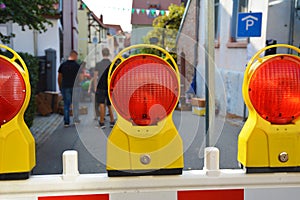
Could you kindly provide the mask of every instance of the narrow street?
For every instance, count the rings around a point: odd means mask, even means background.
[[[85,102],[84,105],[88,106],[88,115],[80,115],[81,123],[78,125],[73,125],[68,128],[64,128],[62,122],[59,126],[43,144],[38,144],[37,155],[37,164],[33,171],[33,174],[58,174],[62,173],[62,153],[67,150],[74,150],[78,151],[79,167],[79,173],[106,173],[105,167],[106,153],[106,146],[107,138],[111,130],[108,126],[103,130],[97,127],[97,123],[93,118],[91,104]],[[190,111],[175,111],[173,117],[175,125],[176,125],[184,143],[184,150],[185,170],[198,169],[202,169],[203,167],[204,138],[205,122],[205,117],[195,115]],[[241,123],[233,123],[227,120],[222,129],[222,134],[218,137],[216,145],[220,150],[220,168],[238,168],[238,165],[236,157],[237,153],[237,137],[241,128]],[[222,123],[216,123],[219,127]]]

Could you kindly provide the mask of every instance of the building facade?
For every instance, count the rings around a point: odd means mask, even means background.
[[[157,0],[153,1],[145,0],[133,0],[132,5],[132,9],[131,22],[132,26],[131,39],[131,44],[138,44],[143,43],[143,37],[147,35],[147,33],[153,29],[152,27],[152,23],[154,19],[158,16],[168,14],[168,7],[172,4],[180,5],[180,4],[185,2],[186,1],[178,0]]]
[[[79,33],[78,26],[78,17],[77,0],[72,0],[64,1],[62,0],[61,3],[63,7],[62,23],[63,25],[63,50],[62,55],[66,60],[71,50],[75,50],[78,51],[78,37]]]
[[[242,85],[245,67],[249,59],[259,50],[266,46],[266,41],[271,39],[277,41],[277,43],[290,44],[298,47],[300,43],[300,37],[298,33],[300,28],[299,11],[299,0],[282,1],[268,0],[264,1],[258,0],[215,0],[214,30],[215,34],[214,53],[214,59],[216,75],[216,89],[215,93],[217,104],[224,102],[221,106],[226,107],[226,112],[241,116],[245,115],[244,103],[242,95]],[[196,55],[197,64],[195,68],[196,74],[196,96],[205,98],[205,61],[206,29],[208,22],[204,20],[206,12],[205,7],[205,0],[199,0],[199,11],[195,20],[199,23],[197,32],[198,36],[196,40],[198,43],[196,52],[198,54],[193,54],[190,49],[185,47],[186,42],[182,36],[179,42],[178,49],[179,54],[184,53],[187,58]],[[258,12],[262,13],[261,37],[237,37],[237,14],[247,12]],[[187,39],[193,38],[193,26],[186,16],[179,34],[188,36]],[[277,49],[277,53],[287,53],[288,49]],[[196,0],[190,0],[190,4],[195,4]],[[187,15],[194,15],[192,11]],[[190,11],[194,7],[188,7]],[[191,62],[194,58],[189,58]]]
[[[97,17],[88,7],[84,2],[80,0],[78,3],[78,14],[79,38],[78,42],[79,46],[79,50],[78,51],[80,60],[85,62],[87,68],[95,67],[96,62],[100,61],[102,59],[101,50],[104,46],[109,48],[112,50],[109,45],[107,37],[108,33],[108,28],[103,22],[103,16]]]

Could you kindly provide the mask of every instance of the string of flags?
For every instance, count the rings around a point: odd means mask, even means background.
[[[169,10],[165,10],[153,9],[149,8],[151,9],[137,8],[132,8],[131,11],[132,14],[136,13],[137,15],[142,14],[147,14],[147,15],[151,14],[153,16],[163,15],[167,15],[168,17],[169,13]],[[130,10],[130,8],[124,8],[108,7],[103,7],[106,9],[112,9],[114,11],[118,11],[129,12]]]
[[[150,8],[150,9],[139,8],[125,8],[105,6],[104,5],[103,9],[112,9],[114,11],[118,11],[129,12],[130,10],[131,9],[131,13],[133,14],[136,13],[137,15],[141,14],[145,14],[149,15],[151,14],[152,16],[167,15],[168,17],[169,13],[169,10],[162,10]],[[84,3],[83,3],[79,6],[84,9],[86,8],[86,4]]]
[[[145,14],[145,12],[148,16],[149,14],[158,16],[159,14],[162,15],[169,15],[169,10],[165,10],[151,9],[144,9],[136,8],[132,8],[132,14],[136,13],[137,14],[139,15],[141,12],[141,14]]]

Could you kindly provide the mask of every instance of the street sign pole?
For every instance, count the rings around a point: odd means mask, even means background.
[[[94,67],[96,67],[97,61],[97,47],[98,39],[95,35],[95,37],[93,37],[94,50],[95,56],[95,61],[94,59],[95,63]]]
[[[214,29],[214,1],[209,0],[205,0],[205,10],[204,8],[205,14],[205,52],[206,50],[205,57],[205,88],[206,110],[205,127],[206,131],[206,146],[211,146],[210,137],[214,134],[215,126],[214,121],[215,123],[215,69],[214,62],[215,58],[214,51],[214,38],[215,34]]]

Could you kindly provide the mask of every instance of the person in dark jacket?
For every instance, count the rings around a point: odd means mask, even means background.
[[[99,126],[103,129],[106,127],[104,123],[105,109],[107,105],[109,113],[110,119],[110,127],[113,127],[115,122],[114,121],[114,117],[111,105],[108,94],[108,85],[107,81],[108,77],[109,67],[111,64],[111,60],[110,62],[109,57],[110,53],[108,48],[103,48],[102,50],[102,54],[103,58],[100,62],[96,63],[96,66],[94,72],[94,76],[95,80],[97,80],[94,85],[96,93],[95,95],[96,97],[96,101],[99,105],[100,115]]]
[[[59,68],[58,73],[58,83],[63,97],[64,105],[64,125],[65,127],[69,127],[70,123],[70,109],[71,103],[73,106],[73,120],[75,124],[80,122],[79,117],[79,103],[80,89],[80,84],[82,77],[83,76],[79,75],[79,79],[77,82],[76,78],[78,74],[80,71],[80,66],[77,62],[78,54],[75,50],[72,50],[69,55],[68,60],[62,63]],[[73,96],[73,92],[74,90],[74,94]]]

